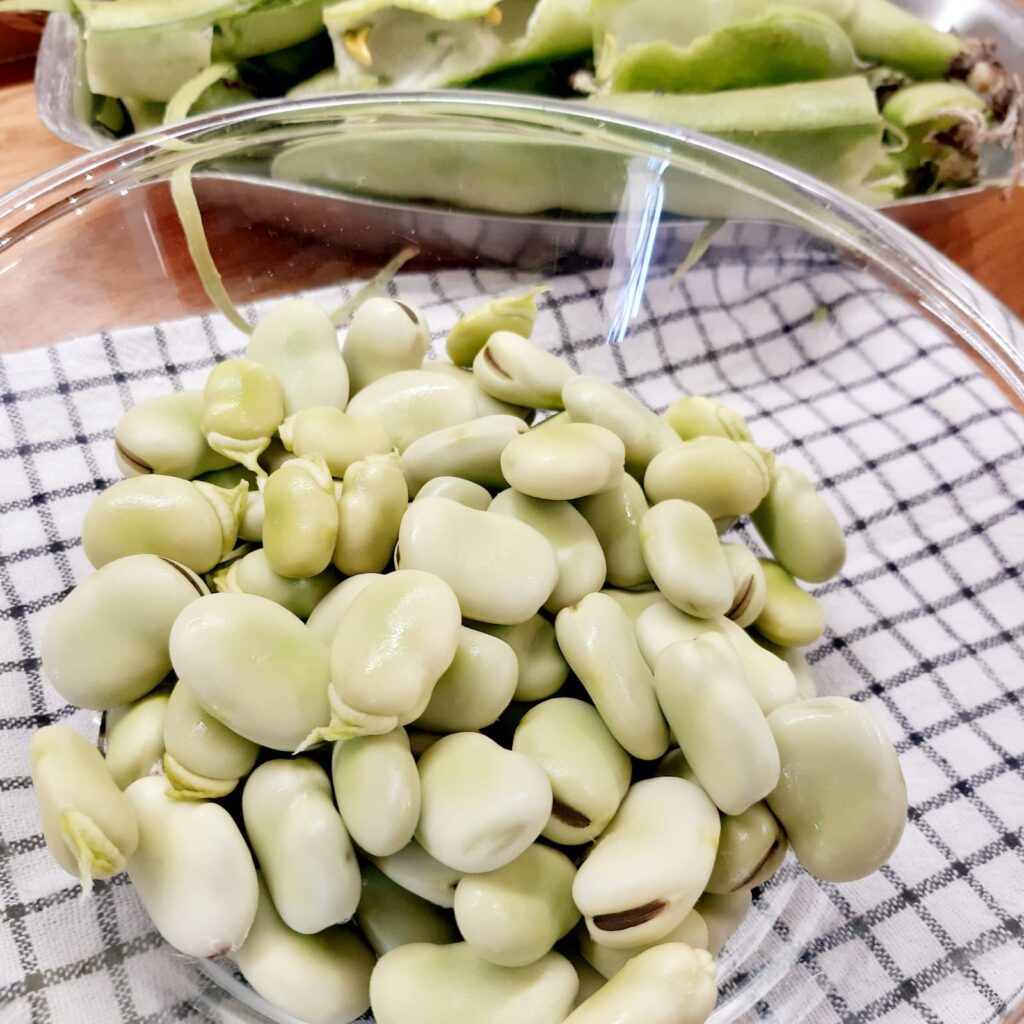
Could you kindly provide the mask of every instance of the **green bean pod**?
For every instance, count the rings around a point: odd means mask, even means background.
[[[308,627],[315,637],[329,648],[333,641],[342,618],[358,595],[374,580],[380,578],[380,573],[366,573],[348,577],[340,582],[316,605],[307,622]]]
[[[727,895],[722,895],[705,892],[697,902],[696,909],[701,915],[708,930],[708,949],[712,956],[717,957],[728,940],[741,925],[752,905],[752,896],[749,888]]]
[[[246,357],[267,367],[280,383],[284,399],[284,413],[287,418],[304,409],[327,406],[345,409],[349,395],[348,372],[339,347],[336,330],[328,315],[313,302],[303,299],[291,299],[279,303],[259,322],[250,336],[246,350]]]
[[[492,333],[473,359],[473,372],[480,386],[495,398],[515,405],[535,408],[563,410],[562,387],[576,374],[567,363],[512,331],[504,330]]]
[[[365,301],[354,313],[342,347],[342,355],[348,370],[352,396],[374,381],[400,371],[418,369],[424,360],[430,340],[429,328],[422,312],[409,304],[384,297],[374,297]]]
[[[421,370],[442,374],[460,382],[472,393],[476,404],[478,416],[509,415],[518,417],[528,423],[533,419],[536,410],[500,400],[483,389],[472,370],[440,360],[426,360],[422,366]]]
[[[531,335],[537,314],[536,296],[547,290],[543,285],[532,289],[520,295],[506,296],[493,299],[461,316],[449,333],[446,340],[446,352],[453,363],[461,367],[471,367],[477,355],[492,335],[501,331],[510,332],[528,339]]]
[[[454,893],[462,872],[442,863],[431,856],[415,839],[396,854],[385,857],[368,856],[369,860],[389,879],[397,885],[436,906],[450,910],[454,904]]]
[[[339,529],[339,515],[333,481],[322,457],[314,455],[294,459],[270,474],[263,489],[265,514],[262,536],[265,554],[271,568],[279,575],[294,579],[316,576],[327,568],[331,561]]]
[[[788,841],[781,827],[765,803],[759,801],[740,814],[723,816],[721,827],[721,833],[714,866],[706,888],[707,892],[723,895],[751,889],[763,883],[775,873],[781,865],[788,849]]]
[[[213,450],[242,465],[261,476],[263,472],[257,460],[266,449],[284,418],[284,395],[276,377],[264,365],[249,359],[236,358],[224,361],[213,368],[204,387],[204,412],[201,426],[209,445]]]
[[[144,401],[130,409],[120,418],[114,433],[115,460],[119,470],[127,477],[150,473],[192,479],[227,466],[233,461],[210,447],[201,426],[204,409],[203,393],[199,391],[182,391]]]
[[[572,698],[558,698],[541,702],[528,710],[515,729],[512,749],[531,758],[544,770],[550,780],[553,797],[550,815],[542,833],[545,838],[561,845],[580,845],[598,838],[613,817],[630,786],[631,765],[628,755],[616,741],[593,706]]]
[[[607,568],[604,553],[596,535],[585,518],[569,502],[549,501],[530,497],[510,488],[497,494],[489,508],[490,512],[512,518],[531,526],[547,539],[555,553],[558,566],[558,582],[543,608],[553,614],[578,601],[588,594],[601,589],[605,582]]]
[[[92,503],[86,513],[82,529],[83,548],[89,560],[97,569],[116,559],[135,554],[154,554],[182,564],[197,573],[208,572],[233,549],[244,508],[247,485],[240,483],[230,491],[199,481],[186,481],[176,477],[152,474],[122,480],[103,491]]]
[[[632,785],[616,815],[577,872],[572,898],[585,918],[589,934],[596,943],[615,948],[625,948],[657,941],[673,930],[693,908],[711,873],[721,829],[717,808],[698,786],[675,777],[650,778]]]
[[[426,851],[438,860],[461,872],[480,873],[494,870],[514,860],[538,838],[548,820],[552,804],[552,790],[547,775],[534,761],[522,754],[506,750],[480,733],[456,733],[438,740],[420,759],[418,764],[421,786],[421,813],[416,836]]]
[[[313,577],[297,578],[285,577],[274,571],[264,550],[256,549],[224,566],[213,575],[214,588],[219,592],[242,593],[263,597],[283,606],[299,618],[308,619],[318,604],[339,583],[339,577],[332,566]]]
[[[473,621],[472,626],[504,641],[511,647],[516,656],[518,667],[517,683],[513,696],[513,701],[526,702],[539,701],[551,696],[561,689],[569,675],[569,667],[558,646],[554,627],[549,621],[538,614],[521,623],[513,625],[497,625]]]
[[[621,481],[624,471],[625,449],[620,437],[603,427],[587,423],[570,422],[551,426],[524,434],[509,443],[501,455],[501,467],[508,484],[525,495],[548,500],[575,500],[617,485]]]
[[[823,610],[815,598],[798,586],[788,571],[776,562],[762,558],[761,564],[767,587],[766,603],[754,622],[754,628],[767,639],[783,647],[801,647],[810,645],[818,640],[824,631],[825,623]]]
[[[702,436],[667,448],[652,460],[644,476],[644,487],[648,498],[653,504],[680,498],[698,505],[717,523],[753,512],[768,492],[771,481],[771,459],[764,451],[751,444],[714,436]]]
[[[887,861],[896,848],[905,827],[907,812],[906,786],[896,751],[877,723],[862,706],[844,697],[821,697],[777,708],[768,718],[781,758],[782,772],[778,785],[768,797],[769,807],[782,824],[800,864],[817,877],[832,882],[851,881],[873,873]]]
[[[306,758],[269,760],[261,764],[247,779],[242,796],[242,812],[246,831],[276,909],[289,929],[310,935],[352,919],[361,894],[360,873],[352,843],[332,799],[330,779],[319,765]]]
[[[454,501],[466,507],[486,512],[492,499],[490,492],[481,485],[458,477],[441,475],[435,477],[424,484],[419,490],[414,501],[430,497],[438,497]]]
[[[402,452],[417,439],[438,430],[464,423],[477,417],[477,406],[473,393],[458,380],[448,376],[421,370],[405,370],[376,380],[357,394],[349,404],[348,411],[355,415],[375,417],[383,424],[393,446]]]
[[[43,671],[61,697],[80,707],[102,710],[135,701],[153,689],[170,671],[169,637],[175,620],[184,608],[208,592],[200,578],[187,569],[157,555],[134,555],[110,562],[85,579],[67,595],[48,618],[39,646]]]
[[[318,731],[317,738],[333,740],[368,734],[381,734],[415,720],[426,708],[436,683],[454,659],[462,619],[455,595],[443,580],[429,573],[415,570],[399,570],[374,580],[357,596],[340,623],[331,646],[331,726]]]
[[[259,896],[257,874],[249,848],[233,818],[222,806],[211,802],[179,801],[168,795],[165,780],[155,775],[132,782],[124,794],[134,811],[140,843],[126,865],[136,893],[159,933],[176,949],[190,958],[209,959],[232,953],[242,945],[255,919]]]
[[[723,437],[738,442],[751,442],[752,438],[746,423],[740,415],[726,405],[701,396],[686,396],[671,404],[663,414],[664,420],[684,442],[700,437],[709,436]]]
[[[338,506],[338,525],[333,557],[335,568],[349,576],[382,572],[391,560],[398,537],[400,525],[408,504],[409,492],[396,456],[389,454],[371,456],[352,464],[346,471]]]
[[[640,529],[640,541],[645,563],[658,588],[672,604],[689,615],[708,619],[723,615],[732,607],[734,595],[732,574],[713,522],[704,510],[694,503],[672,498],[653,506],[643,519]]]
[[[608,583],[614,587],[629,588],[651,584],[651,577],[643,557],[640,539],[640,525],[649,508],[643,489],[633,476],[625,474],[618,485],[579,499],[574,504],[594,531],[605,555]]]
[[[654,946],[636,955],[596,993],[568,1016],[563,1024],[704,1024],[712,1012],[717,998],[716,965],[707,951],[676,942]]]
[[[127,859],[136,851],[139,837],[134,811],[108,770],[100,753],[87,739],[67,726],[51,725],[35,731],[30,746],[31,777],[46,846],[56,862],[63,870],[78,877],[85,893],[91,892],[93,879],[107,879],[125,869]]]
[[[792,575],[807,582],[816,583],[826,582],[840,572],[845,561],[846,549],[842,528],[831,510],[806,476],[793,467],[777,466],[769,492],[760,505],[751,515],[754,525],[778,562]]]
[[[356,844],[367,853],[380,857],[394,855],[412,840],[420,815],[420,784],[416,766],[405,730],[399,727],[386,734],[360,737],[335,743],[332,758],[332,781],[338,809],[345,825]]]
[[[486,416],[428,434],[415,440],[402,454],[401,465],[411,495],[417,494],[423,485],[435,477],[448,475],[465,479],[484,486],[498,488],[507,486],[500,463],[502,453],[510,441],[529,430],[524,421],[516,416]]]
[[[242,974],[256,992],[280,1010],[309,1024],[337,1024],[359,1018],[369,1007],[369,981],[375,958],[360,937],[349,927],[333,926],[313,935],[297,933],[284,923],[274,906],[264,880],[260,879],[258,910],[248,936],[233,958]]]
[[[456,887],[454,908],[455,918],[461,935],[475,952],[492,963],[507,967],[522,967],[534,963],[550,952],[556,942],[569,932],[579,919],[579,913],[572,901],[572,886],[576,870],[569,858],[551,847],[533,844],[512,861],[490,872],[464,875]]]
[[[503,626],[523,623],[534,615],[550,597],[557,583],[558,567],[556,556],[549,542],[537,531],[524,523],[488,512],[480,512],[440,498],[429,498],[411,503],[401,522],[398,550],[401,567],[432,572],[447,582],[456,593],[464,617]]]
[[[564,406],[574,423],[590,423],[606,428],[619,437],[624,444],[626,469],[632,476],[642,479],[652,459],[662,450],[680,445],[680,440],[673,430],[644,404],[624,390],[599,377],[575,376],[564,385],[562,395]]]
[[[289,417],[280,425],[278,433],[284,448],[298,456],[320,454],[324,459],[333,477],[342,478],[350,465],[372,455],[385,454],[391,450],[391,440],[382,423],[373,417],[352,415],[333,406],[304,409]]]
[[[556,636],[563,655],[586,689],[609,730],[623,748],[638,759],[658,759],[668,747],[668,730],[655,694],[653,675],[639,649],[633,627],[626,615],[614,600],[600,592],[583,598],[577,605],[561,610],[556,619]]]
[[[420,728],[442,733],[478,731],[495,722],[513,699],[518,679],[518,664],[516,653],[510,645],[498,637],[485,632],[461,626],[454,660],[434,687],[429,703],[415,723]]]
[[[329,653],[298,618],[279,605],[260,597],[240,594],[214,594],[195,601],[176,619],[170,635],[170,658],[176,674],[203,708],[234,732],[262,746],[289,752],[296,750],[313,730],[327,723],[331,714],[328,701]]]
[[[105,712],[103,728],[103,753],[107,768],[119,788],[123,790],[135,780],[154,773],[159,767],[164,751],[163,726],[170,695],[170,688],[161,686],[130,704],[115,707]]]
[[[761,646],[746,632],[728,618],[698,619],[688,615],[665,601],[656,601],[643,610],[634,622],[638,645],[648,665],[655,665],[662,651],[675,642],[691,640],[708,632],[718,632],[730,642],[743,667],[743,677],[763,713],[767,715],[776,708],[792,702],[797,696],[795,677],[786,662]]]
[[[401,946],[385,954],[376,965],[370,983],[371,1005],[376,1024],[452,1024],[457,1021],[478,1024],[562,1024],[572,1006],[579,984],[570,961],[553,951],[527,967],[512,968],[495,965],[481,957],[466,943],[443,945],[416,943]]]
[[[728,640],[712,631],[692,640],[669,645],[657,659],[654,679],[658,700],[682,752],[705,792],[726,815],[738,815],[771,792],[779,781],[780,759],[769,724],[744,680],[742,664]]]
[[[652,943],[622,948],[612,948],[595,942],[584,927],[578,929],[579,947],[584,958],[605,979],[611,979],[633,958],[653,946],[669,943],[683,943],[694,949],[708,949],[708,929],[699,912],[695,909],[689,912],[676,927],[660,939]]]
[[[452,917],[434,904],[395,883],[371,863],[361,865],[362,881],[362,895],[356,913],[356,918],[361,931],[378,957],[399,946],[422,942],[445,944],[461,941]]]
[[[733,584],[733,601],[725,616],[742,628],[752,625],[763,610],[768,596],[768,590],[764,572],[759,559],[743,543],[723,543],[722,548],[732,576]]]

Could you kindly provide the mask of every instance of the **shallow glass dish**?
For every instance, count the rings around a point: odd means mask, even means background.
[[[486,295],[548,283],[534,337],[580,370],[621,383],[658,410],[687,392],[719,397],[745,415],[758,442],[809,473],[836,508],[848,534],[849,557],[841,578],[816,589],[830,625],[809,655],[820,692],[864,700],[898,746],[912,808],[905,838],[891,863],[871,878],[837,887],[817,882],[790,859],[762,891],[720,958],[721,997],[713,1022],[946,1021],[975,1024],[1004,1018],[1024,984],[1020,829],[1024,824],[1024,595],[1020,586],[1024,503],[1024,326],[946,259],[894,224],[792,170],[692,133],[668,131],[559,104],[488,94],[364,95],[239,108],[91,153],[0,198],[0,581],[6,608],[0,615],[0,870],[0,1018],[16,1020],[289,1020],[258,999],[225,962],[192,964],[161,944],[124,877],[99,885],[90,903],[76,901],[70,879],[49,863],[37,833],[26,774],[30,730],[57,719],[95,735],[96,715],[67,708],[39,673],[38,638],[47,610],[88,569],[78,539],[84,509],[116,475],[110,436],[122,410],[147,397],[199,384],[212,362],[244,348],[244,336],[212,307],[192,264],[169,194],[173,170],[190,163],[211,250],[229,295],[251,321],[277,296],[306,292],[332,308],[404,248],[416,252],[387,287],[426,311],[436,348],[455,319]]]

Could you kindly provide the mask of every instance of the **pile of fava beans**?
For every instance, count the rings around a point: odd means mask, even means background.
[[[700,1024],[716,1003],[715,956],[788,851],[816,878],[841,883],[873,873],[895,850],[906,818],[906,791],[893,745],[859,703],[817,693],[801,649],[824,631],[822,607],[797,581],[820,583],[840,572],[846,551],[841,527],[810,481],[753,441],[741,416],[706,397],[682,397],[659,416],[622,389],[574,369],[531,341],[537,291],[490,301],[460,318],[446,340],[450,362],[426,360],[430,332],[422,313],[404,302],[373,297],[356,311],[341,348],[329,316],[307,299],[279,303],[253,330],[244,356],[216,364],[202,391],[172,393],[133,407],[115,428],[116,459],[126,477],[95,498],[82,525],[83,550],[95,568],[50,615],[40,646],[44,672],[66,701],[106,713],[99,749],[66,725],[43,727],[31,742],[32,775],[49,851],[86,888],[125,869],[159,933],[189,958],[230,956],[256,992],[309,1024],[343,1024],[371,1008],[378,1024]],[[772,557],[720,536],[748,515]]]

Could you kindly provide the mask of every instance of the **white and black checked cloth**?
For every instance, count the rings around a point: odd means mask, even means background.
[[[710,255],[678,285],[657,268],[648,284],[631,337],[622,346],[605,345],[604,275],[597,273],[559,278],[544,298],[535,336],[583,371],[618,380],[659,410],[681,393],[703,393],[730,403],[746,416],[757,439],[817,480],[848,530],[849,557],[842,577],[817,589],[830,627],[810,654],[821,693],[849,695],[865,703],[897,744],[909,788],[910,821],[893,861],[870,879],[842,886],[817,884],[790,861],[764,892],[722,961],[722,1016],[780,1022],[913,1022],[977,1024],[1000,1019],[1024,987],[1024,588],[1024,424],[1002,393],[930,323],[871,278],[819,252],[779,252],[750,259]],[[199,387],[213,361],[242,349],[242,337],[222,321],[205,318],[84,339],[0,359],[0,670],[0,1024],[89,1024],[240,1019],[209,981],[161,943],[124,878],[98,884],[91,901],[79,901],[76,884],[49,861],[35,815],[26,759],[32,730],[58,720],[94,734],[96,716],[67,707],[41,675],[37,646],[48,612],[88,569],[78,538],[83,515],[94,495],[116,478],[110,438],[122,410],[173,388]],[[423,306],[438,340],[462,311],[514,284],[506,274],[453,272],[399,278],[401,297]]]

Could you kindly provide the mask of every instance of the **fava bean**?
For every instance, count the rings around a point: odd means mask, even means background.
[[[78,877],[85,893],[91,892],[93,880],[109,878],[123,870],[140,842],[133,806],[118,787],[95,746],[70,727],[50,724],[33,734],[30,749],[31,775],[44,838],[49,852],[63,870]]]
[[[670,602],[685,613],[702,619],[724,615],[732,606],[734,593],[732,574],[711,519],[698,505],[673,498],[657,504],[645,515],[640,527],[640,543],[646,565],[658,588]]]
[[[374,964],[373,954],[351,928],[336,926],[328,928],[314,935],[301,934],[289,928],[277,913],[265,884],[261,878],[257,914],[247,938],[233,956],[238,968],[255,991],[281,1010],[309,1024],[338,1024],[356,1019],[369,1008],[369,980]]]
[[[349,577],[341,581],[319,602],[307,621],[308,628],[318,640],[329,648],[336,634],[342,618],[358,595],[373,581],[381,577],[380,573],[366,573]]]
[[[551,841],[563,845],[580,845],[598,837],[615,814],[630,785],[631,764],[628,756],[615,740],[593,706],[572,698],[558,698],[541,702],[525,713],[515,730],[512,749],[531,758],[544,770],[550,780],[553,796],[550,815],[542,834]]]
[[[600,378],[588,376],[575,376],[563,386],[562,397],[565,408],[574,423],[590,423],[606,428],[619,437],[624,444],[626,469],[632,475],[642,479],[651,460],[664,449],[680,445],[680,440],[673,430],[644,404],[624,390]]]
[[[445,944],[457,942],[460,938],[452,916],[435,905],[392,881],[372,864],[363,864],[361,869],[362,877],[362,894],[356,914],[357,921],[362,932],[378,957],[401,945],[423,942]]]
[[[594,531],[605,555],[608,583],[615,587],[629,588],[651,584],[651,577],[643,557],[640,539],[640,525],[649,508],[643,489],[632,476],[625,474],[618,485],[577,500],[575,505]]]
[[[663,418],[681,439],[686,441],[705,436],[723,437],[738,442],[752,442],[747,425],[742,417],[726,405],[701,396],[687,396],[676,401],[663,413]]]
[[[247,487],[242,483],[230,491],[199,481],[188,481],[175,477],[152,474],[122,480],[109,487],[94,500],[86,513],[82,529],[83,548],[89,561],[97,568],[124,556],[146,553],[160,556],[180,563],[198,573],[208,572],[233,549],[244,508]]]
[[[510,403],[502,401],[487,393],[480,385],[475,375],[472,371],[450,363],[438,360],[427,360],[421,368],[425,371],[446,375],[458,381],[472,393],[476,404],[478,416],[509,415],[518,417],[528,423],[532,420],[535,410]]]
[[[733,602],[725,615],[743,629],[752,625],[764,608],[768,593],[764,573],[759,559],[742,543],[722,543],[722,549],[729,566],[733,581]]]
[[[443,733],[478,731],[493,723],[509,705],[516,690],[518,678],[518,665],[516,653],[508,643],[496,636],[463,626],[460,630],[454,659],[436,684],[427,707],[415,722],[421,728]]]
[[[370,856],[370,861],[395,884],[439,907],[449,909],[453,907],[455,889],[463,873],[436,860],[414,840],[396,854],[381,858]]]
[[[573,889],[574,901],[585,918],[588,931],[593,941],[616,949],[654,942],[668,934],[692,910],[712,871],[720,828],[718,810],[699,787],[678,778],[663,777],[644,780],[632,786],[611,823],[578,870]]]
[[[108,770],[119,788],[123,790],[135,780],[154,773],[159,767],[164,750],[163,725],[170,694],[170,688],[160,687],[134,702],[110,709],[104,717],[104,759]]]
[[[816,599],[798,586],[792,576],[779,563],[763,558],[761,564],[767,587],[766,603],[754,623],[755,629],[770,641],[784,647],[804,647],[816,642],[824,631],[824,613]]]
[[[274,571],[264,550],[256,549],[234,560],[216,572],[212,578],[217,592],[245,593],[263,597],[283,606],[299,618],[308,618],[319,603],[339,582],[339,576],[332,567],[312,577],[298,578],[285,577]]]
[[[903,775],[894,747],[867,711],[856,702],[842,697],[820,697],[780,707],[767,717],[781,757],[782,772],[778,785],[768,797],[769,807],[782,824],[800,864],[818,878],[834,882],[856,880],[874,872],[890,858],[898,843],[906,823],[907,799]]]
[[[482,958],[465,943],[442,945],[416,943],[402,946],[385,954],[378,962],[371,978],[371,1005],[376,1024],[452,1024],[457,1021],[478,1024],[562,1024],[572,1007],[579,983],[570,962],[554,951],[527,967],[500,967]]]
[[[234,733],[202,708],[184,685],[179,682],[172,690],[164,722],[164,768],[170,787],[170,795],[186,799],[218,799],[233,791],[239,780],[250,772],[259,754],[259,746]]]
[[[816,583],[825,582],[841,572],[845,559],[846,549],[843,531],[834,514],[806,476],[790,466],[777,466],[768,493],[750,518],[778,562],[792,575],[807,582]]]
[[[719,895],[705,892],[697,902],[696,909],[701,915],[708,929],[708,949],[712,956],[717,957],[728,940],[739,927],[752,906],[752,896],[749,888],[727,895]]]
[[[568,663],[583,684],[612,735],[633,756],[643,759],[656,759],[664,753],[668,745],[668,730],[655,695],[653,676],[639,649],[633,627],[625,613],[614,600],[600,592],[584,597],[577,605],[559,611],[555,626],[559,646]]]
[[[393,445],[402,452],[417,439],[438,430],[464,423],[477,417],[477,406],[473,393],[459,381],[448,376],[421,370],[406,370],[378,379],[358,393],[349,404],[348,411],[355,415],[375,417],[382,423]]]
[[[570,670],[557,643],[554,626],[546,619],[539,615],[535,615],[522,623],[511,625],[494,625],[489,623],[473,622],[473,627],[500,639],[507,643],[516,655],[518,667],[517,683],[513,697],[513,701],[528,702],[539,701],[551,696],[563,687]]]
[[[544,605],[547,612],[556,613],[602,587],[606,577],[606,565],[605,556],[597,537],[584,517],[569,502],[547,501],[527,496],[509,488],[498,494],[491,503],[489,511],[496,514],[507,516],[534,528],[548,540],[554,550],[558,565],[558,580],[552,593]]]
[[[261,867],[262,875],[279,916],[290,929],[305,935],[351,920],[361,895],[360,873],[352,843],[332,799],[330,782],[322,767],[305,757],[290,760],[280,759],[263,762],[247,779],[242,796],[242,810],[246,832]]]
[[[385,569],[391,560],[398,537],[400,524],[407,508],[409,495],[406,482],[395,454],[372,456],[352,464],[345,473],[341,497],[338,503],[338,525],[333,557],[334,565],[348,576],[377,573]]]
[[[284,419],[284,397],[279,383],[271,371],[259,363],[249,359],[227,359],[213,368],[204,387],[204,409],[202,429],[211,448],[260,476],[263,471],[257,461]]]
[[[328,648],[316,639],[300,620],[279,605],[260,597],[240,594],[216,594],[195,600],[175,621],[170,638],[170,657],[176,674],[202,706],[234,732],[258,744],[275,750],[294,751],[313,730],[325,724],[331,716],[328,700],[329,658]]]
[[[694,949],[682,943],[668,943],[649,948],[632,959],[597,992],[566,1018],[565,1024],[702,1024],[709,1017],[717,999],[716,966],[709,953],[702,949]]]
[[[541,285],[522,294],[493,299],[461,316],[450,332],[446,340],[446,351],[453,363],[463,367],[471,366],[476,356],[492,335],[501,331],[511,332],[524,338],[530,338],[537,314],[536,296],[547,289]]]
[[[522,967],[534,963],[550,952],[555,943],[570,931],[579,919],[579,913],[572,901],[572,885],[577,871],[567,856],[551,847],[534,844],[510,862],[490,872],[464,875],[456,887],[454,909],[456,922],[462,936],[474,951],[492,963],[507,967]]]
[[[247,358],[267,367],[280,383],[283,392],[285,416],[291,416],[303,409],[328,406],[344,409],[349,398],[349,383],[348,372],[339,347],[336,330],[327,313],[310,300],[292,299],[277,303],[269,313],[260,320],[249,339],[245,354]]]
[[[402,568],[424,570],[436,574],[453,588],[465,617],[494,624],[513,625],[529,620],[550,597],[557,583],[558,567],[556,556],[550,544],[537,530],[516,520],[488,512],[480,512],[441,498],[429,498],[411,503],[403,518],[399,534],[399,557]]]
[[[389,856],[398,852],[412,840],[420,814],[420,784],[416,766],[405,730],[399,727],[386,734],[360,737],[335,743],[332,760],[332,779],[337,806],[347,829],[358,846],[367,853],[377,856]]]
[[[183,391],[147,400],[128,410],[120,419],[114,433],[115,459],[119,470],[127,477],[151,473],[177,477],[190,480],[229,465],[232,460],[210,447],[201,427],[204,408],[203,392],[199,391]]]
[[[320,455],[295,458],[268,476],[264,489],[265,516],[262,534],[265,555],[270,566],[279,575],[291,578],[305,578],[321,574],[330,564],[339,530],[339,512],[330,471]]]
[[[418,492],[414,501],[430,497],[439,497],[454,501],[466,507],[486,512],[493,498],[487,489],[480,485],[454,476],[437,476],[423,485]]]
[[[552,804],[552,790],[546,774],[534,761],[524,755],[501,748],[495,742],[477,733],[456,733],[440,739],[419,760],[422,801],[417,838],[429,854],[458,871],[476,873],[492,871],[514,860],[536,840],[547,823]]]
[[[711,893],[726,895],[762,884],[776,872],[784,860],[788,847],[786,836],[766,804],[759,801],[740,814],[724,816],[716,859],[706,890]]]
[[[511,331],[503,330],[491,334],[473,360],[473,372],[482,389],[497,399],[519,406],[558,410],[563,409],[562,387],[576,374],[564,361]]]
[[[657,698],[681,750],[706,793],[725,814],[738,815],[773,790],[779,779],[779,755],[767,721],[744,680],[741,662],[727,639],[711,631],[691,640],[669,645],[658,657],[654,675]]]
[[[343,344],[342,353],[349,375],[351,394],[354,395],[376,380],[400,371],[418,369],[424,360],[430,340],[429,328],[421,311],[406,303],[383,297],[374,297],[365,301],[354,313]]]
[[[584,928],[580,928],[578,938],[581,951],[586,960],[597,970],[604,979],[610,979],[615,975],[633,958],[653,946],[669,943],[683,943],[694,949],[706,949],[708,944],[708,929],[701,916],[696,910],[691,910],[678,925],[663,937],[652,944],[621,948],[612,948],[595,942]]]
[[[601,592],[615,601],[625,613],[630,621],[634,626],[641,613],[653,604],[669,604],[657,589],[653,589],[631,591],[615,588],[605,588]]]
[[[244,510],[239,526],[238,539],[244,541],[258,543],[262,542],[263,528],[265,520],[265,505],[262,491],[256,490],[250,490],[246,495]]]
[[[385,454],[391,450],[391,440],[382,423],[374,417],[353,415],[342,411],[335,406],[304,409],[285,420],[279,427],[280,439],[286,450],[298,456],[318,454],[324,458],[332,476],[342,478],[350,465],[375,454]]]
[[[174,621],[185,607],[208,592],[200,578],[186,568],[159,556],[144,554],[113,560],[85,579],[67,595],[50,616],[40,642],[41,663],[46,676],[61,696],[77,706],[101,710],[136,700],[154,688],[170,671],[169,639]]]
[[[134,812],[138,826],[139,844],[126,865],[134,889],[161,936],[184,955],[208,960],[233,952],[242,945],[255,919],[259,895],[256,870],[246,842],[230,814],[220,805],[204,801],[179,801],[168,795],[165,779],[153,775],[133,782],[124,793]]]
[[[501,454],[501,468],[508,483],[519,492],[533,497],[551,500],[572,500],[590,495],[617,485],[623,477],[625,450],[621,440],[609,430],[592,424],[571,422],[547,427],[539,431],[530,431],[512,440]]]

